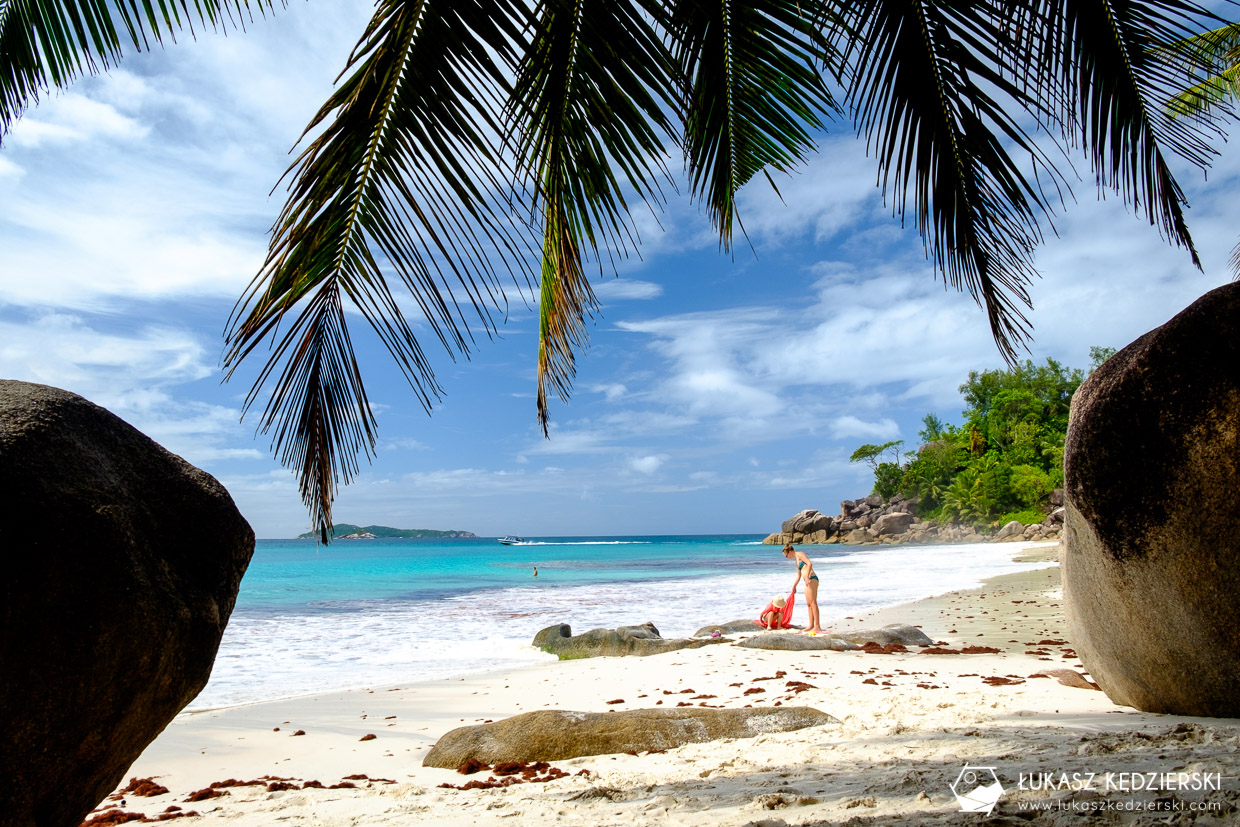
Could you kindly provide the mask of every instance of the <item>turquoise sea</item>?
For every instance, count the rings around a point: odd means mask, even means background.
[[[403,683],[512,667],[552,659],[529,645],[537,630],[558,623],[570,623],[574,632],[653,621],[665,636],[686,636],[705,624],[752,616],[775,594],[786,594],[795,579],[795,567],[773,546],[761,545],[761,535],[526,538],[526,543],[505,547],[492,538],[440,540],[339,540],[325,548],[310,540],[259,540],[207,688],[188,708],[210,708],[341,689]],[[821,577],[820,598],[824,623],[869,609],[972,586],[990,575],[1032,567],[1011,562],[1012,545],[957,546],[805,547]],[[806,620],[803,600],[798,593],[794,622]]]

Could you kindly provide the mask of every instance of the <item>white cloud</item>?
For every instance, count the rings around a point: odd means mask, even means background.
[[[244,233],[237,229],[236,199],[210,182],[192,183],[174,173],[167,186],[141,193],[117,193],[98,181],[80,181],[75,197],[65,200],[66,193],[40,191],[38,179],[27,176],[29,187],[17,186],[7,209],[0,211],[0,238],[8,238],[6,266],[0,277],[0,298],[12,304],[91,309],[137,298],[155,299],[191,295],[237,297],[262,262],[264,243],[258,232]]]
[[[7,377],[56,386],[79,393],[97,402],[122,396],[137,400],[154,385],[183,382],[205,377],[214,371],[205,362],[205,350],[195,336],[179,328],[149,326],[128,335],[101,332],[87,325],[81,317],[65,314],[44,314],[26,322],[0,321],[0,372]]]
[[[133,140],[144,138],[149,132],[149,127],[121,113],[110,104],[88,98],[76,92],[67,92],[50,96],[15,124],[8,137],[14,147],[22,149],[36,149],[49,144],[97,141],[106,139]]]
[[[398,437],[384,440],[382,446],[382,450],[388,451],[407,450],[421,451],[427,450],[431,447],[419,440],[407,437]]]
[[[872,159],[866,159],[864,143],[852,136],[828,136],[820,142],[820,152],[790,174],[773,176],[779,192],[775,192],[763,176],[757,176],[738,194],[738,211],[747,233],[762,257],[764,248],[806,236],[818,244],[829,241],[842,231],[883,212],[881,194],[877,187],[876,167]]]
[[[851,438],[890,440],[899,435],[899,425],[888,417],[875,422],[868,422],[851,415],[845,415],[835,419],[831,426],[832,435],[838,439]]]
[[[132,300],[210,296],[236,298],[264,261],[269,228],[284,197],[267,195],[290,161],[286,153],[323,100],[371,11],[356,4],[328,0],[317,7],[280,10],[273,20],[258,20],[227,38],[210,32],[124,59],[122,66],[106,75],[78,80],[70,91],[50,95],[26,112],[6,139],[0,163],[0,245],[5,251],[5,266],[0,274],[0,300],[25,306],[97,310],[117,308]]]
[[[180,397],[180,388],[215,373],[205,360],[205,349],[196,336],[181,329],[154,325],[131,331],[113,333],[98,331],[81,317],[64,314],[45,314],[26,321],[0,321],[0,376],[69,390],[111,411],[171,451],[198,465],[226,459],[264,460],[266,454],[253,446],[251,427],[241,425],[239,409]]]
[[[606,401],[611,402],[618,400],[627,394],[627,389],[625,385],[620,383],[608,383],[606,384],[599,384],[591,386],[589,389],[595,392],[604,394]]]
[[[593,287],[596,294],[602,302],[630,300],[647,300],[659,297],[663,292],[663,287],[656,283],[629,278],[616,277],[604,279],[595,283]]]
[[[669,359],[674,365],[673,373],[661,384],[660,394],[675,401],[690,413],[753,420],[777,414],[783,407],[781,402],[760,379],[747,363],[762,337],[768,335],[777,314],[764,308],[741,308],[729,312],[684,314],[643,322],[620,322],[619,327],[625,331],[652,334],[651,347]]]
[[[482,496],[521,487],[526,476],[525,471],[511,472],[472,468],[461,468],[411,472],[400,476],[400,485],[426,493],[443,494],[465,490],[472,496]]]
[[[629,461],[629,468],[639,473],[647,475],[653,474],[663,465],[667,458],[666,456],[652,455],[634,458]]]
[[[539,437],[518,453],[520,458],[527,458],[531,455],[569,455],[605,453],[614,450],[613,441],[614,437],[604,431],[583,429],[570,430],[552,422],[550,429],[550,438],[546,439]]]

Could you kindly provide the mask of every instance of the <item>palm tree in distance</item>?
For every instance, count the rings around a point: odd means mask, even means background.
[[[417,312],[449,354],[469,354],[476,329],[491,336],[509,290],[538,289],[539,329],[537,414],[546,433],[550,393],[567,399],[595,300],[585,272],[608,269],[638,246],[633,207],[659,208],[675,180],[668,158],[682,154],[689,194],[703,204],[726,252],[743,226],[734,197],[749,180],[791,170],[815,151],[815,138],[832,120],[848,124],[865,138],[894,211],[917,226],[935,273],[979,302],[1004,358],[1012,361],[1029,336],[1027,287],[1043,229],[1068,193],[1071,155],[1085,154],[1098,185],[1112,189],[1200,266],[1184,216],[1184,196],[1167,163],[1172,155],[1207,168],[1222,123],[1212,114],[1172,121],[1160,110],[1180,76],[1157,52],[1224,21],[1196,3],[1173,0],[855,0],[536,0],[377,0],[375,14],[349,59],[337,88],[306,129],[304,148],[286,174],[289,197],[273,228],[268,257],[228,322],[225,364],[229,376],[260,347],[270,350],[245,405],[266,398],[259,423],[283,463],[294,469],[322,541],[329,540],[334,489],[357,473],[359,455],[373,456],[376,426],[346,325],[345,306],[356,307],[386,346],[427,411],[442,392],[406,312]],[[74,0],[0,0],[0,127],[6,130],[39,93],[119,60],[123,44],[139,49],[198,22],[221,28],[240,24],[253,12],[249,0],[143,0],[142,4],[78,3]],[[417,306],[401,307],[396,294],[404,291]],[[270,11],[270,0],[255,0],[254,11]]]

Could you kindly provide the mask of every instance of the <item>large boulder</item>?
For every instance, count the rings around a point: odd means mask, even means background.
[[[871,542],[873,538],[868,534],[866,529],[860,527],[850,531],[842,537],[842,542],[849,544],[859,544]]]
[[[832,517],[825,515],[814,509],[808,509],[800,512],[795,516],[781,523],[781,532],[785,534],[797,533],[802,534],[811,534],[818,531],[829,531],[833,522]]]
[[[993,539],[995,541],[1016,541],[1021,540],[1027,527],[1018,520],[1011,520],[998,530]]]
[[[893,512],[880,517],[873,523],[873,530],[879,536],[899,534],[906,532],[915,520],[914,516],[906,512]]]
[[[223,487],[212,477],[170,453],[109,412],[71,393],[40,385],[0,379],[0,498],[6,514],[0,525],[0,738],[7,745],[0,755],[0,825],[74,826],[121,781],[131,763],[206,683],[243,574],[254,549],[254,535]]]
[[[1065,539],[1061,555],[1065,606],[1073,644],[1085,667],[1112,700],[1146,711],[1197,716],[1240,717],[1240,498],[1240,284],[1230,284],[1211,291],[1161,327],[1139,338],[1103,364],[1078,390],[1073,401],[1065,449]]]
[[[699,743],[727,738],[746,738],[768,733],[790,731],[840,722],[832,716],[810,707],[727,709],[696,708],[640,709],[606,713],[590,713],[556,710],[539,710],[492,723],[457,728],[443,735],[425,757],[422,766],[455,769],[470,760],[490,764],[513,762],[554,761],[583,756],[671,749],[690,743]]]
[[[543,629],[537,633],[532,642],[532,646],[565,659],[572,659],[601,656],[647,656],[688,648],[695,648],[722,641],[714,639],[663,638],[653,623],[648,622],[639,626],[627,626],[614,629],[597,629],[573,636],[569,624],[558,624]]]

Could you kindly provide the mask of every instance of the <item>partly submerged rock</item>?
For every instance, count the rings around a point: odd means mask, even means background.
[[[569,659],[602,656],[646,656],[688,648],[696,648],[713,643],[723,642],[721,638],[690,639],[682,638],[664,639],[653,624],[648,622],[639,626],[629,626],[612,629],[597,629],[573,636],[569,624],[559,624],[539,630],[531,645],[564,659]]]
[[[454,769],[470,760],[491,764],[507,762],[553,761],[583,756],[671,749],[687,744],[730,738],[741,738],[839,723],[834,717],[810,707],[788,707],[777,708],[725,709],[690,708],[640,709],[609,713],[589,713],[555,710],[539,710],[488,724],[461,727],[444,734],[425,757],[423,766]]]
[[[1074,395],[1065,449],[1066,535],[1061,554],[1064,602],[1072,644],[1092,677],[1113,701],[1147,711],[1180,715],[1240,717],[1240,469],[1240,283],[1212,290],[1170,321],[1133,342],[1099,367]]]
[[[164,449],[109,412],[72,393],[40,385],[0,379],[0,499],[6,512],[0,527],[0,687],[0,825],[71,827],[112,791],[139,754],[207,682],[219,642],[255,544],[253,533],[217,480]]]

